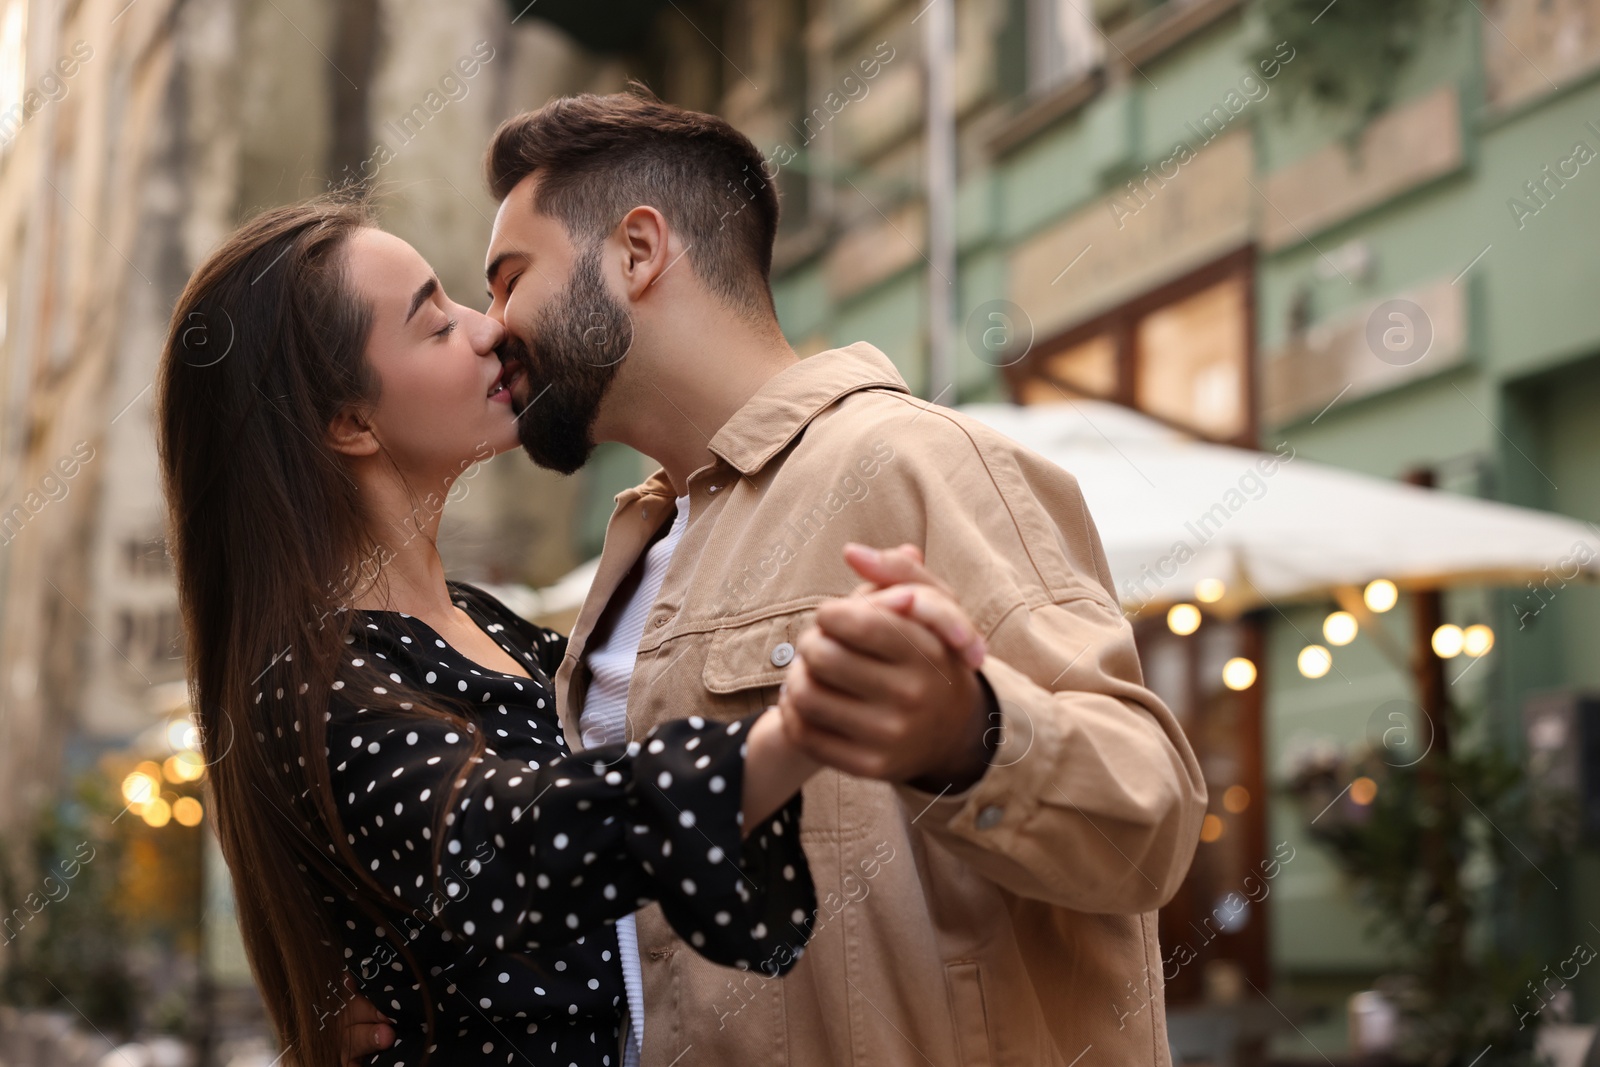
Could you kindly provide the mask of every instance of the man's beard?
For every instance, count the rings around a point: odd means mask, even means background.
[[[577,257],[565,290],[541,309],[530,329],[532,350],[508,330],[499,351],[503,363],[513,361],[524,370],[530,397],[527,407],[517,409],[518,437],[524,449],[537,465],[569,475],[584,466],[595,448],[593,429],[601,404],[634,337],[628,311],[609,294],[600,273],[600,248],[597,244]]]

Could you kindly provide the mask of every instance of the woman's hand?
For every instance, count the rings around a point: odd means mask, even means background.
[[[341,1055],[344,1067],[362,1067],[374,1053],[391,1047],[395,1039],[394,1029],[387,1018],[368,1000],[357,992],[350,977],[347,973],[343,983],[352,996],[340,1013]]]
[[[751,725],[747,738],[746,762],[744,770],[742,808],[743,813],[742,832],[745,836],[785,805],[807,780],[822,766],[786,738],[778,707],[772,706]]]
[[[882,553],[859,546],[848,546],[845,558],[868,581],[855,595],[821,605],[814,624],[796,642],[797,655],[779,700],[785,735],[798,750],[845,773],[907,783],[932,791],[967,788],[984,773],[999,712],[991,692],[976,671],[987,655],[984,642],[960,606],[926,570],[913,546]]]

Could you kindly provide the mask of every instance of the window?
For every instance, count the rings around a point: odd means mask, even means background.
[[[1206,439],[1244,445],[1253,445],[1253,261],[1248,248],[1165,285],[1036,346],[1008,372],[1015,398],[1025,404],[1059,402],[1077,397],[1116,401]]]
[[[1248,322],[1246,294],[1242,280],[1234,276],[1151,313],[1139,321],[1136,328],[1137,365],[1135,407],[1174,423],[1194,427],[1210,437],[1225,440],[1239,435],[1246,425],[1244,377]]]
[[[1096,25],[1090,0],[1027,0],[1027,49],[1028,91],[1038,94],[1070,81],[1101,64],[1103,57],[1103,39]]]

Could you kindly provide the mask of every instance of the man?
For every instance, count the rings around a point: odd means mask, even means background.
[[[645,1067],[685,1064],[1164,1064],[1168,1061],[1155,911],[1180,885],[1197,842],[1206,796],[1196,761],[1171,713],[1146,687],[1095,529],[1072,477],[973,420],[914,398],[888,358],[864,342],[799,360],[779,330],[768,282],[779,204],[758,150],[724,121],[632,95],[565,98],[504,123],[487,153],[488,180],[500,205],[487,258],[492,316],[505,323],[524,448],[539,464],[570,473],[603,441],[621,441],[659,461],[662,471],[617,498],[599,567],[557,680],[561,714],[575,748],[693,713],[731,719],[776,701],[785,669],[798,654],[805,664],[781,696],[790,737],[831,770],[805,787],[803,835],[822,906],[808,952],[787,979],[720,968],[685,950],[653,906],[622,930],[635,1047]],[[860,582],[930,581],[938,574],[988,646],[978,670],[860,598],[819,606]],[[882,556],[851,544],[916,546]]]

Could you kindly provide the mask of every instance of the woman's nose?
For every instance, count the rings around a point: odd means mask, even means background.
[[[491,355],[500,345],[505,333],[504,327],[493,318],[475,311],[469,311],[471,318],[469,325],[470,334],[474,351],[480,355]]]

